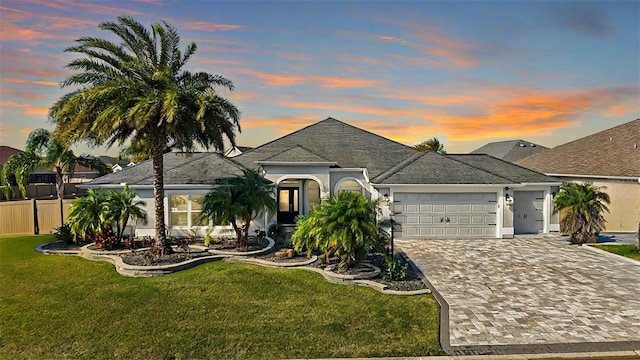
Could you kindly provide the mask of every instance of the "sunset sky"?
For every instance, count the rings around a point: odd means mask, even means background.
[[[223,75],[234,81],[237,90],[228,96],[242,111],[242,131],[237,140],[239,145],[256,146],[330,116],[409,145],[437,136],[449,152],[469,152],[489,142],[522,138],[547,146],[555,146],[640,117],[640,1],[517,1],[309,2],[128,1],[6,0],[0,1],[0,144],[23,149],[27,134],[37,127],[53,128],[47,121],[47,109],[69,89],[60,89],[59,84],[70,72],[64,67],[75,55],[63,51],[81,36],[111,37],[110,33],[99,30],[96,24],[130,14],[147,25],[164,20],[178,27],[184,46],[194,40],[199,47],[188,68]],[[75,152],[106,153],[106,149],[89,149],[79,143]],[[117,147],[107,152],[117,155]]]

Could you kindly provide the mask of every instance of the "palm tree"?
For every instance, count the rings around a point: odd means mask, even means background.
[[[610,199],[607,193],[603,191],[606,187],[600,187],[594,186],[590,183],[565,183],[560,188],[559,193],[555,196],[554,203],[554,212],[563,211],[563,216],[560,222],[560,230],[565,233],[568,233],[572,242],[576,243],[595,242],[597,236],[605,227],[605,221],[603,213],[610,211],[606,205],[610,203]]]
[[[107,213],[107,217],[111,220],[116,223],[116,236],[119,243],[122,238],[122,234],[126,227],[129,219],[142,221],[143,224],[147,225],[147,213],[140,207],[146,206],[146,202],[139,199],[136,200],[137,194],[129,189],[127,184],[121,192],[111,190],[104,205]]]
[[[67,67],[77,72],[62,83],[63,87],[73,86],[80,88],[65,95],[54,104],[49,113],[51,119],[57,126],[56,132],[69,142],[86,141],[91,145],[105,144],[109,147],[116,143],[121,146],[128,141],[130,154],[152,158],[155,214],[155,232],[156,246],[160,253],[172,251],[166,244],[164,205],[163,164],[163,153],[166,148],[193,151],[198,144],[209,150],[211,146],[220,151],[224,148],[225,139],[235,146],[235,133],[240,130],[238,109],[213,89],[219,86],[231,91],[234,87],[232,82],[224,77],[203,72],[192,73],[183,69],[198,47],[191,42],[182,53],[179,49],[180,38],[176,29],[166,22],[153,24],[149,30],[132,17],[119,17],[117,22],[103,22],[98,28],[111,32],[122,40],[118,43],[95,37],[81,37],[75,46],[68,48],[67,52],[78,53],[82,56],[70,62]]]
[[[53,169],[56,173],[56,186],[58,199],[62,199],[64,195],[64,186],[69,180],[73,176],[76,165],[81,165],[94,170],[98,171],[100,175],[106,175],[109,171],[108,167],[99,159],[90,155],[85,155],[77,156],[66,146],[58,139],[53,136],[48,130],[40,128],[35,130],[30,133],[27,139],[25,152],[13,155],[7,162],[7,166],[3,167],[2,179],[3,189],[8,200],[12,193],[12,189],[9,183],[10,175],[14,175],[20,191],[23,197],[26,197],[26,186],[31,172],[38,167],[49,169]]]
[[[203,201],[203,209],[201,215],[203,219],[211,220],[216,224],[224,224],[231,223],[237,236],[236,247],[246,247],[248,243],[248,233],[250,221],[254,218],[267,213],[272,216],[278,207],[274,195],[274,185],[262,177],[257,170],[249,169],[243,171],[243,176],[238,176],[221,182],[220,186],[213,188],[205,197]]]
[[[3,166],[1,176],[2,190],[7,200],[9,200],[13,195],[12,178],[14,178],[18,186],[20,192],[23,198],[27,198],[27,186],[30,174],[37,166],[40,159],[35,153],[29,152],[24,152],[20,153],[17,153],[8,158],[6,163]]]
[[[337,255],[340,260],[339,267],[354,267],[361,263],[365,258],[367,254],[373,247],[378,234],[378,228],[376,224],[375,203],[364,198],[361,194],[353,192],[344,192],[313,208],[309,215],[300,219],[291,239],[296,251],[306,249],[309,255],[314,249],[324,252],[327,265],[331,254]]]
[[[420,152],[433,151],[441,153],[446,153],[444,150],[444,145],[435,137],[432,138],[427,140],[423,142],[416,145],[412,146],[412,149],[416,152]]]
[[[102,189],[89,189],[86,196],[76,199],[69,209],[68,222],[74,237],[79,237],[85,240],[87,235],[99,235],[112,223],[111,218],[105,210],[105,205],[107,200],[107,196]]]

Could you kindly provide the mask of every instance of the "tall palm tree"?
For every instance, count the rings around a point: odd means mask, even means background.
[[[427,140],[423,142],[416,145],[412,146],[412,149],[416,152],[421,152],[432,151],[442,153],[446,153],[444,150],[444,145],[435,137],[432,138]]]
[[[576,243],[595,242],[597,234],[604,230],[605,226],[604,211],[609,212],[607,205],[611,202],[607,193],[603,191],[606,187],[600,187],[594,186],[590,183],[565,183],[560,188],[559,193],[555,196],[554,203],[554,213],[563,210],[563,216],[560,220],[560,230],[565,233],[569,234],[571,241]]]
[[[274,214],[277,208],[277,204],[274,196],[274,185],[260,175],[257,170],[249,169],[243,171],[243,176],[238,176],[221,182],[220,186],[213,188],[205,197],[203,203],[202,218],[211,220],[216,224],[224,224],[231,223],[237,236],[236,247],[246,247],[248,243],[248,233],[250,221],[254,218],[262,215],[266,212],[270,216]]]
[[[2,179],[3,189],[8,200],[12,194],[12,190],[9,183],[10,175],[14,175],[20,191],[23,197],[26,197],[26,186],[31,172],[38,167],[49,169],[53,169],[56,173],[56,183],[57,195],[60,200],[64,197],[64,186],[74,174],[76,165],[81,165],[94,170],[98,171],[100,175],[106,175],[109,171],[108,167],[99,159],[90,155],[85,155],[77,156],[62,142],[51,134],[48,130],[40,128],[35,130],[30,133],[27,139],[25,152],[13,155],[7,162],[7,166],[3,167]]]
[[[166,22],[153,24],[149,30],[132,17],[119,17],[117,22],[103,22],[98,27],[118,36],[120,43],[94,37],[84,37],[66,51],[82,55],[66,66],[76,72],[62,83],[63,87],[73,86],[80,88],[65,95],[54,104],[49,113],[51,119],[57,126],[56,132],[69,142],[86,141],[90,144],[122,145],[128,141],[130,153],[151,158],[153,165],[153,186],[154,190],[156,247],[162,252],[171,251],[166,242],[164,207],[163,164],[163,152],[167,147],[191,152],[198,144],[208,149],[212,146],[217,150],[223,150],[225,139],[235,146],[235,133],[240,131],[238,109],[215,91],[214,87],[221,87],[230,91],[234,89],[233,83],[224,77],[203,72],[190,72],[183,69],[198,47],[192,41],[182,53],[179,49],[180,38],[176,29]]]
[[[80,236],[83,240],[88,235],[97,235],[102,233],[104,229],[112,223],[109,215],[105,210],[105,204],[107,200],[107,194],[101,189],[89,189],[86,196],[81,197],[75,200],[69,209],[69,213],[67,221],[70,226],[74,238]]]
[[[350,192],[344,192],[314,207],[308,216],[304,217],[299,221],[291,239],[296,251],[300,251],[306,248],[309,254],[313,250],[318,250],[325,253],[327,263],[331,254],[335,253],[340,259],[339,267],[353,267],[361,263],[365,258],[367,254],[374,246],[374,242],[378,235],[378,228],[376,224],[375,203],[364,198],[360,193]]]
[[[121,241],[123,233],[128,223],[129,219],[135,220],[140,220],[143,224],[147,225],[147,214],[145,210],[140,207],[146,206],[146,202],[136,198],[137,194],[129,189],[126,184],[124,188],[121,192],[111,190],[105,202],[105,209],[110,220],[116,223],[116,235],[118,242]]]

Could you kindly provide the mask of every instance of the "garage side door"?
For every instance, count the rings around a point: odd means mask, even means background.
[[[496,237],[496,229],[497,193],[394,193],[395,207],[396,211],[401,209],[401,214],[396,215],[396,221],[402,223],[402,236],[413,238],[453,238],[476,237]]]

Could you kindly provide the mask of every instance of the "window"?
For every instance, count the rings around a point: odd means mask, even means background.
[[[200,215],[203,207],[204,195],[171,194],[169,199],[170,205],[170,227],[208,226],[207,222],[200,219]]]
[[[359,183],[354,180],[347,180],[340,183],[338,189],[338,194],[345,192],[354,192],[362,194],[362,188]]]
[[[311,179],[308,183],[308,199],[309,209],[310,209],[314,206],[320,203],[320,188],[317,182]]]

